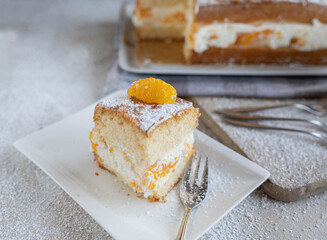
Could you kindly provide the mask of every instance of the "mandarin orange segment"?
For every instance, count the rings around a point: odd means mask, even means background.
[[[218,36],[214,34],[215,35],[211,35],[209,38],[209,40],[212,40],[220,38]]]
[[[130,181],[129,185],[138,191],[142,191],[142,189],[139,185],[135,183],[135,181],[131,182]]]
[[[291,41],[290,45],[293,47],[301,47],[305,46],[306,43],[304,38],[300,37],[296,38],[292,38]]]
[[[189,39],[191,46],[194,47],[194,45],[195,41],[194,36],[197,30],[197,26],[196,24],[192,24],[190,28]]]
[[[140,8],[139,11],[139,16],[142,20],[144,18],[148,18],[152,17],[151,10],[148,8]]]
[[[92,138],[93,132],[91,131],[90,130],[89,137],[91,144],[91,148],[95,151],[97,151],[98,144],[95,144],[92,140]]]
[[[168,16],[161,21],[164,23],[170,24],[168,23],[174,24],[176,22],[184,23],[185,21],[185,17],[183,13],[179,12],[176,13],[172,15]]]
[[[174,87],[170,85],[159,79],[151,78],[147,78],[145,79],[140,79],[139,81],[132,83],[131,87],[127,90],[127,93],[129,97],[133,96],[142,101],[146,103],[163,104],[169,104],[173,103],[176,99],[177,95],[177,93]]]
[[[259,39],[266,39],[269,35],[273,33],[273,31],[269,29],[266,29],[259,32],[246,33],[242,33],[238,34],[238,36],[236,40],[236,45],[248,45],[252,43],[256,40]]]

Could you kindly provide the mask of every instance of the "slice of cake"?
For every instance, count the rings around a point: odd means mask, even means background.
[[[182,39],[184,36],[184,32],[186,21],[185,17],[186,9],[186,0],[164,0],[166,1],[158,0],[136,0],[132,21],[136,27],[137,36],[142,39]]]
[[[212,63],[216,62],[235,63],[263,63],[286,64],[291,63],[314,64],[327,64],[327,0],[322,0],[318,1],[314,0],[284,0],[279,1],[271,0],[254,1],[250,0],[190,0],[191,4],[187,14],[187,22],[185,44],[185,57],[188,63]]]
[[[143,79],[133,84],[128,93],[122,92],[112,97],[107,98],[96,105],[94,115],[94,127],[90,134],[91,145],[95,160],[99,166],[106,169],[117,176],[123,182],[128,185],[136,192],[151,200],[157,200],[164,201],[164,197],[182,177],[188,161],[194,150],[194,143],[193,132],[198,123],[199,111],[193,107],[191,102],[178,98],[164,87],[173,88],[165,83],[151,84],[162,80],[150,79]],[[161,104],[151,103],[153,99]]]

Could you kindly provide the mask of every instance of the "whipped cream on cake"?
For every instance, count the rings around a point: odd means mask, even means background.
[[[325,48],[327,48],[327,42],[325,38],[327,35],[327,24],[323,24],[315,19],[312,24],[286,23],[267,22],[246,24],[240,23],[213,23],[199,27],[197,31],[194,35],[194,51],[201,53],[211,47],[226,48],[232,45],[254,46],[267,47],[273,49],[281,47],[288,47],[303,51],[307,51]]]

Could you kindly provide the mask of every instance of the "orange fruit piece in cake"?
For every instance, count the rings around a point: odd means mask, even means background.
[[[251,44],[256,40],[260,39],[261,40],[266,40],[269,35],[274,33],[273,31],[269,29],[266,29],[259,32],[246,33],[242,33],[238,35],[236,42],[237,45],[247,45]]]
[[[133,96],[142,101],[146,103],[163,104],[169,104],[173,103],[176,99],[177,95],[177,93],[174,87],[159,79],[151,78],[147,78],[143,79],[140,79],[139,81],[132,83],[131,87],[128,89],[127,93],[129,97]]]

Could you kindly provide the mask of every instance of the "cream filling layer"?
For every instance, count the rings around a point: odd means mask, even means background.
[[[194,43],[193,47],[194,51],[201,53],[210,47],[225,48],[235,45],[246,47],[250,46],[267,47],[273,49],[284,47],[288,47],[302,51],[308,51],[327,48],[327,24],[323,24],[319,21],[315,19],[311,24],[288,23],[263,22],[250,24],[236,23],[213,23],[199,27],[194,35]]]
[[[96,151],[100,158],[101,164],[108,169],[115,172],[120,179],[122,181],[133,188],[136,192],[143,193],[145,197],[148,197],[155,194],[160,194],[162,190],[168,185],[169,185],[172,178],[172,173],[183,164],[185,164],[186,155],[190,152],[194,142],[193,132],[184,138],[181,144],[180,144],[157,160],[155,164],[146,167],[142,166],[144,164],[136,165],[133,156],[128,156],[120,146],[106,146],[106,144],[102,142],[96,142],[97,146]]]
[[[155,194],[160,194],[162,189],[170,190],[173,183],[169,182],[172,180],[172,175],[176,169],[180,169],[180,165],[185,165],[186,158],[190,155],[194,141],[193,133],[186,137],[184,141],[162,157],[149,169],[145,171],[141,169],[138,171],[138,176],[135,180],[135,183],[141,188],[144,193],[145,198]],[[165,186],[168,184],[168,188]]]

